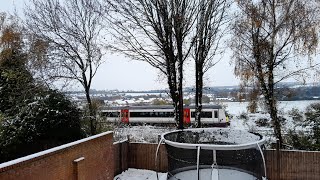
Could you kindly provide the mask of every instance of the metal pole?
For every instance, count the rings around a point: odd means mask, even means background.
[[[165,139],[160,138],[160,140],[157,147],[156,151],[155,162],[156,174],[157,180],[159,180],[158,173],[159,169],[159,165],[157,164],[159,163],[158,160],[158,155],[161,144],[161,143],[165,141]]]
[[[216,155],[216,151],[214,148],[212,151],[213,155],[212,153],[213,157],[213,163],[211,167],[211,180],[219,180],[219,171],[217,161]]]
[[[199,166],[200,156],[200,150],[201,148],[202,147],[198,146],[197,151],[197,179],[200,180]]]
[[[267,179],[266,165],[266,164],[263,152],[259,144],[257,143],[258,148],[260,152],[263,162],[264,168],[264,176],[265,174],[264,179]]]

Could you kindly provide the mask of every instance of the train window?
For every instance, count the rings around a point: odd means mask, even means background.
[[[214,111],[214,118],[218,118],[218,111]]]
[[[174,116],[173,112],[130,112],[130,117],[174,117],[173,114]]]
[[[103,113],[105,116],[110,117],[119,117],[119,112],[107,112]]]
[[[206,118],[212,118],[212,112],[208,111],[202,111],[201,113],[201,117]],[[195,117],[195,112],[191,112],[191,117]]]
[[[144,112],[130,112],[130,117],[145,117],[145,116]]]

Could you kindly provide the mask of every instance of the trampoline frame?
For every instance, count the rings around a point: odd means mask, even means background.
[[[260,137],[260,140],[251,142],[249,143],[227,145],[215,144],[201,144],[185,143],[181,143],[172,141],[165,139],[165,136],[169,134],[180,132],[190,131],[193,132],[213,130],[222,130],[226,132],[229,132],[227,131],[231,129],[230,128],[195,128],[197,129],[192,129],[176,130],[162,134],[161,139],[164,143],[177,148],[190,149],[197,149],[199,146],[201,149],[208,150],[240,150],[253,148],[257,148],[257,145],[262,146],[266,141],[266,139],[262,136],[252,133],[242,130],[240,130],[232,129],[232,131],[238,131],[243,133],[244,132],[255,135]]]

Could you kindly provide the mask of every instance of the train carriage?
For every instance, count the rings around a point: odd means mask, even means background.
[[[174,110],[172,106],[126,106],[124,107],[107,107],[102,110],[102,115],[105,116],[108,122],[120,122],[128,124],[136,124],[140,123],[155,124],[175,124],[174,117]],[[221,105],[208,105],[207,106],[203,106],[201,114],[201,120],[202,124],[206,125],[217,126],[226,126],[228,122],[227,123],[225,112]],[[195,118],[195,110],[194,106],[185,106],[184,109],[184,124],[187,125],[194,124]]]

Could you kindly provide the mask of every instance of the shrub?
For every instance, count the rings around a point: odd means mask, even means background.
[[[299,149],[308,150],[319,151],[320,149],[320,103],[316,103],[309,105],[306,109],[305,117],[306,117],[305,121],[301,124],[306,128],[306,127],[311,130],[310,131],[306,131],[306,130],[302,131],[298,131],[292,130],[289,131],[287,139],[288,139],[288,143],[292,145],[294,148]]]
[[[291,145],[294,149],[305,150],[314,150],[312,146],[311,140],[310,136],[305,134],[304,132],[300,131],[289,130],[289,131],[286,137],[287,143]]]
[[[258,125],[257,126],[261,127],[265,127],[269,126],[269,120],[266,118],[259,118],[254,122]]]
[[[247,113],[243,112],[242,112],[239,117],[241,119],[248,120],[249,118]]]
[[[34,99],[30,100],[28,104],[20,109],[20,111],[15,117],[8,117],[3,120],[0,127],[0,162],[6,161],[33,153],[56,146],[80,139],[84,137],[84,134],[81,129],[80,122],[80,112],[63,94],[52,90],[48,90],[37,95]]]
[[[288,113],[291,118],[292,116],[293,121],[296,123],[301,123],[303,120],[303,115],[302,115],[303,113],[296,108],[292,108]]]
[[[305,115],[306,117],[306,126],[310,126],[312,130],[312,143],[315,151],[316,150],[320,150],[320,103],[313,103],[307,107]]]

